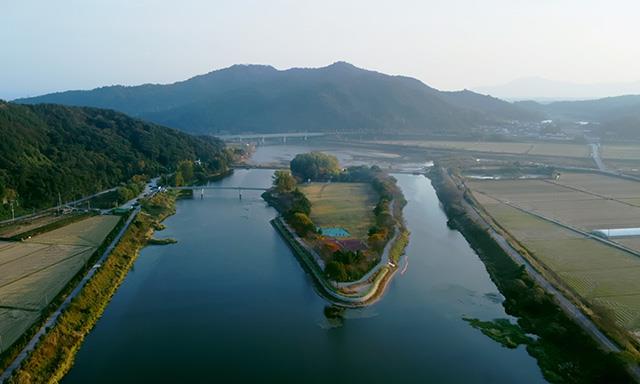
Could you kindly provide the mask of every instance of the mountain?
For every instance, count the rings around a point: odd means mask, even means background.
[[[17,192],[18,200],[23,206],[36,207],[50,206],[57,201],[59,192],[63,200],[69,200],[115,186],[138,174],[154,175],[174,169],[179,161],[200,159],[211,172],[226,169],[227,156],[223,142],[211,137],[196,137],[168,128],[144,122],[111,110],[43,104],[37,105],[22,105],[0,101],[0,194],[0,204],[7,195]]]
[[[640,81],[631,82],[583,84],[550,80],[538,77],[527,77],[514,80],[507,83],[495,86],[487,86],[474,88],[475,91],[508,100],[534,100],[546,102],[561,100],[583,100],[609,97],[617,95],[634,94],[640,94]]]
[[[381,132],[468,132],[471,128],[489,124],[499,124],[509,120],[538,120],[535,112],[523,110],[507,102],[468,91],[456,92],[441,92],[413,78],[387,75],[358,68],[348,63],[339,62],[323,68],[278,70],[270,66],[258,65],[237,65],[179,82],[165,85],[149,84],[129,87],[121,86],[110,86],[87,91],[70,91],[17,100],[20,104],[53,103],[114,109],[146,120],[192,132],[212,134],[221,133],[307,131],[350,131],[363,130]]]
[[[613,135],[625,138],[640,139],[640,95],[624,95],[626,96],[609,97],[600,99],[579,101],[561,101],[544,104],[531,101],[516,102],[515,105],[521,108],[545,114],[549,119],[558,120],[581,121],[596,123],[593,128],[601,135]]]

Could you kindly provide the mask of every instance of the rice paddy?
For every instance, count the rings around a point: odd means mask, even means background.
[[[592,305],[604,307],[612,311],[618,324],[631,331],[640,330],[640,257],[530,214],[535,213],[587,232],[595,228],[619,228],[640,226],[640,207],[630,203],[640,200],[640,183],[598,174],[573,173],[562,175],[558,181],[524,180],[466,181],[477,200],[502,228],[506,230],[515,238],[539,261],[555,274],[570,288]],[[635,237],[610,239],[640,252],[640,237]]]
[[[120,220],[120,216],[94,216],[42,234],[20,242],[0,242],[0,335],[1,341],[0,352],[8,347],[34,322],[39,318],[41,312],[58,294],[89,260],[96,250]]]
[[[456,150],[497,154],[531,155],[536,156],[561,157],[589,158],[589,149],[587,145],[582,144],[560,143],[536,142],[490,142],[484,141],[480,142],[470,141],[442,141],[438,140],[422,141],[407,141],[398,140],[394,141],[380,141],[375,143],[398,145],[405,145],[416,146],[433,149],[450,150]]]

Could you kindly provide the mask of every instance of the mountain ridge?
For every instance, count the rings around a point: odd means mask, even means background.
[[[365,130],[379,132],[467,132],[482,125],[501,124],[513,120],[535,121],[542,118],[537,112],[524,109],[505,101],[467,91],[463,94],[442,92],[414,78],[366,70],[345,62],[337,62],[321,68],[294,68],[280,70],[268,65],[238,64],[169,84],[146,84],[135,86],[108,86],[86,91],[67,91],[14,101],[18,103],[32,104],[41,102],[114,109],[133,116],[193,133],[215,134],[220,133],[304,131],[346,131]]]

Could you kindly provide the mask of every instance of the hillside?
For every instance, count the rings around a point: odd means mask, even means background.
[[[0,131],[2,135],[0,142],[0,203],[6,203],[7,198],[17,193],[17,203],[26,207],[39,207],[50,206],[57,202],[59,192],[63,200],[69,200],[112,187],[138,174],[155,175],[175,168],[179,161],[200,159],[210,171],[226,169],[227,156],[223,143],[214,138],[196,137],[168,128],[143,122],[115,111],[44,104],[34,106],[0,102]]]
[[[515,106],[545,114],[548,118],[556,120],[585,121],[597,123],[594,128],[600,135],[616,136],[636,139],[640,138],[640,95],[624,95],[626,96],[609,97],[600,99],[577,101],[561,101],[545,104],[530,101],[516,102]]]
[[[252,65],[237,65],[169,85],[113,86],[100,88],[89,91],[71,91],[18,100],[21,103],[54,103],[115,109],[137,117],[190,132],[215,133],[310,131],[357,131],[431,133],[436,132],[457,133],[468,132],[475,127],[490,124],[499,124],[508,120],[538,120],[539,116],[536,112],[527,111],[501,100],[467,91],[459,92],[441,92],[415,79],[401,76],[391,76],[358,68],[348,63],[339,62],[323,68],[278,70],[270,66]]]

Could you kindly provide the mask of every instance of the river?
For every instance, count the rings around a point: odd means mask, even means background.
[[[177,214],[165,220],[166,229],[156,233],[157,237],[174,237],[178,244],[145,248],[94,329],[86,338],[64,383],[214,382],[377,383],[535,383],[544,381],[535,360],[522,348],[506,349],[463,321],[465,315],[481,319],[508,318],[501,303],[502,298],[478,257],[458,231],[449,229],[435,192],[424,176],[398,174],[397,179],[408,201],[404,214],[411,236],[401,268],[408,264],[403,274],[397,274],[381,301],[367,308],[346,310],[342,319],[327,319],[324,314],[328,303],[315,292],[313,282],[269,223],[277,213],[262,201],[257,191],[243,191],[242,201],[235,190],[206,190],[203,199],[182,200],[177,203]],[[272,170],[240,170],[217,184],[253,187],[270,185]]]

